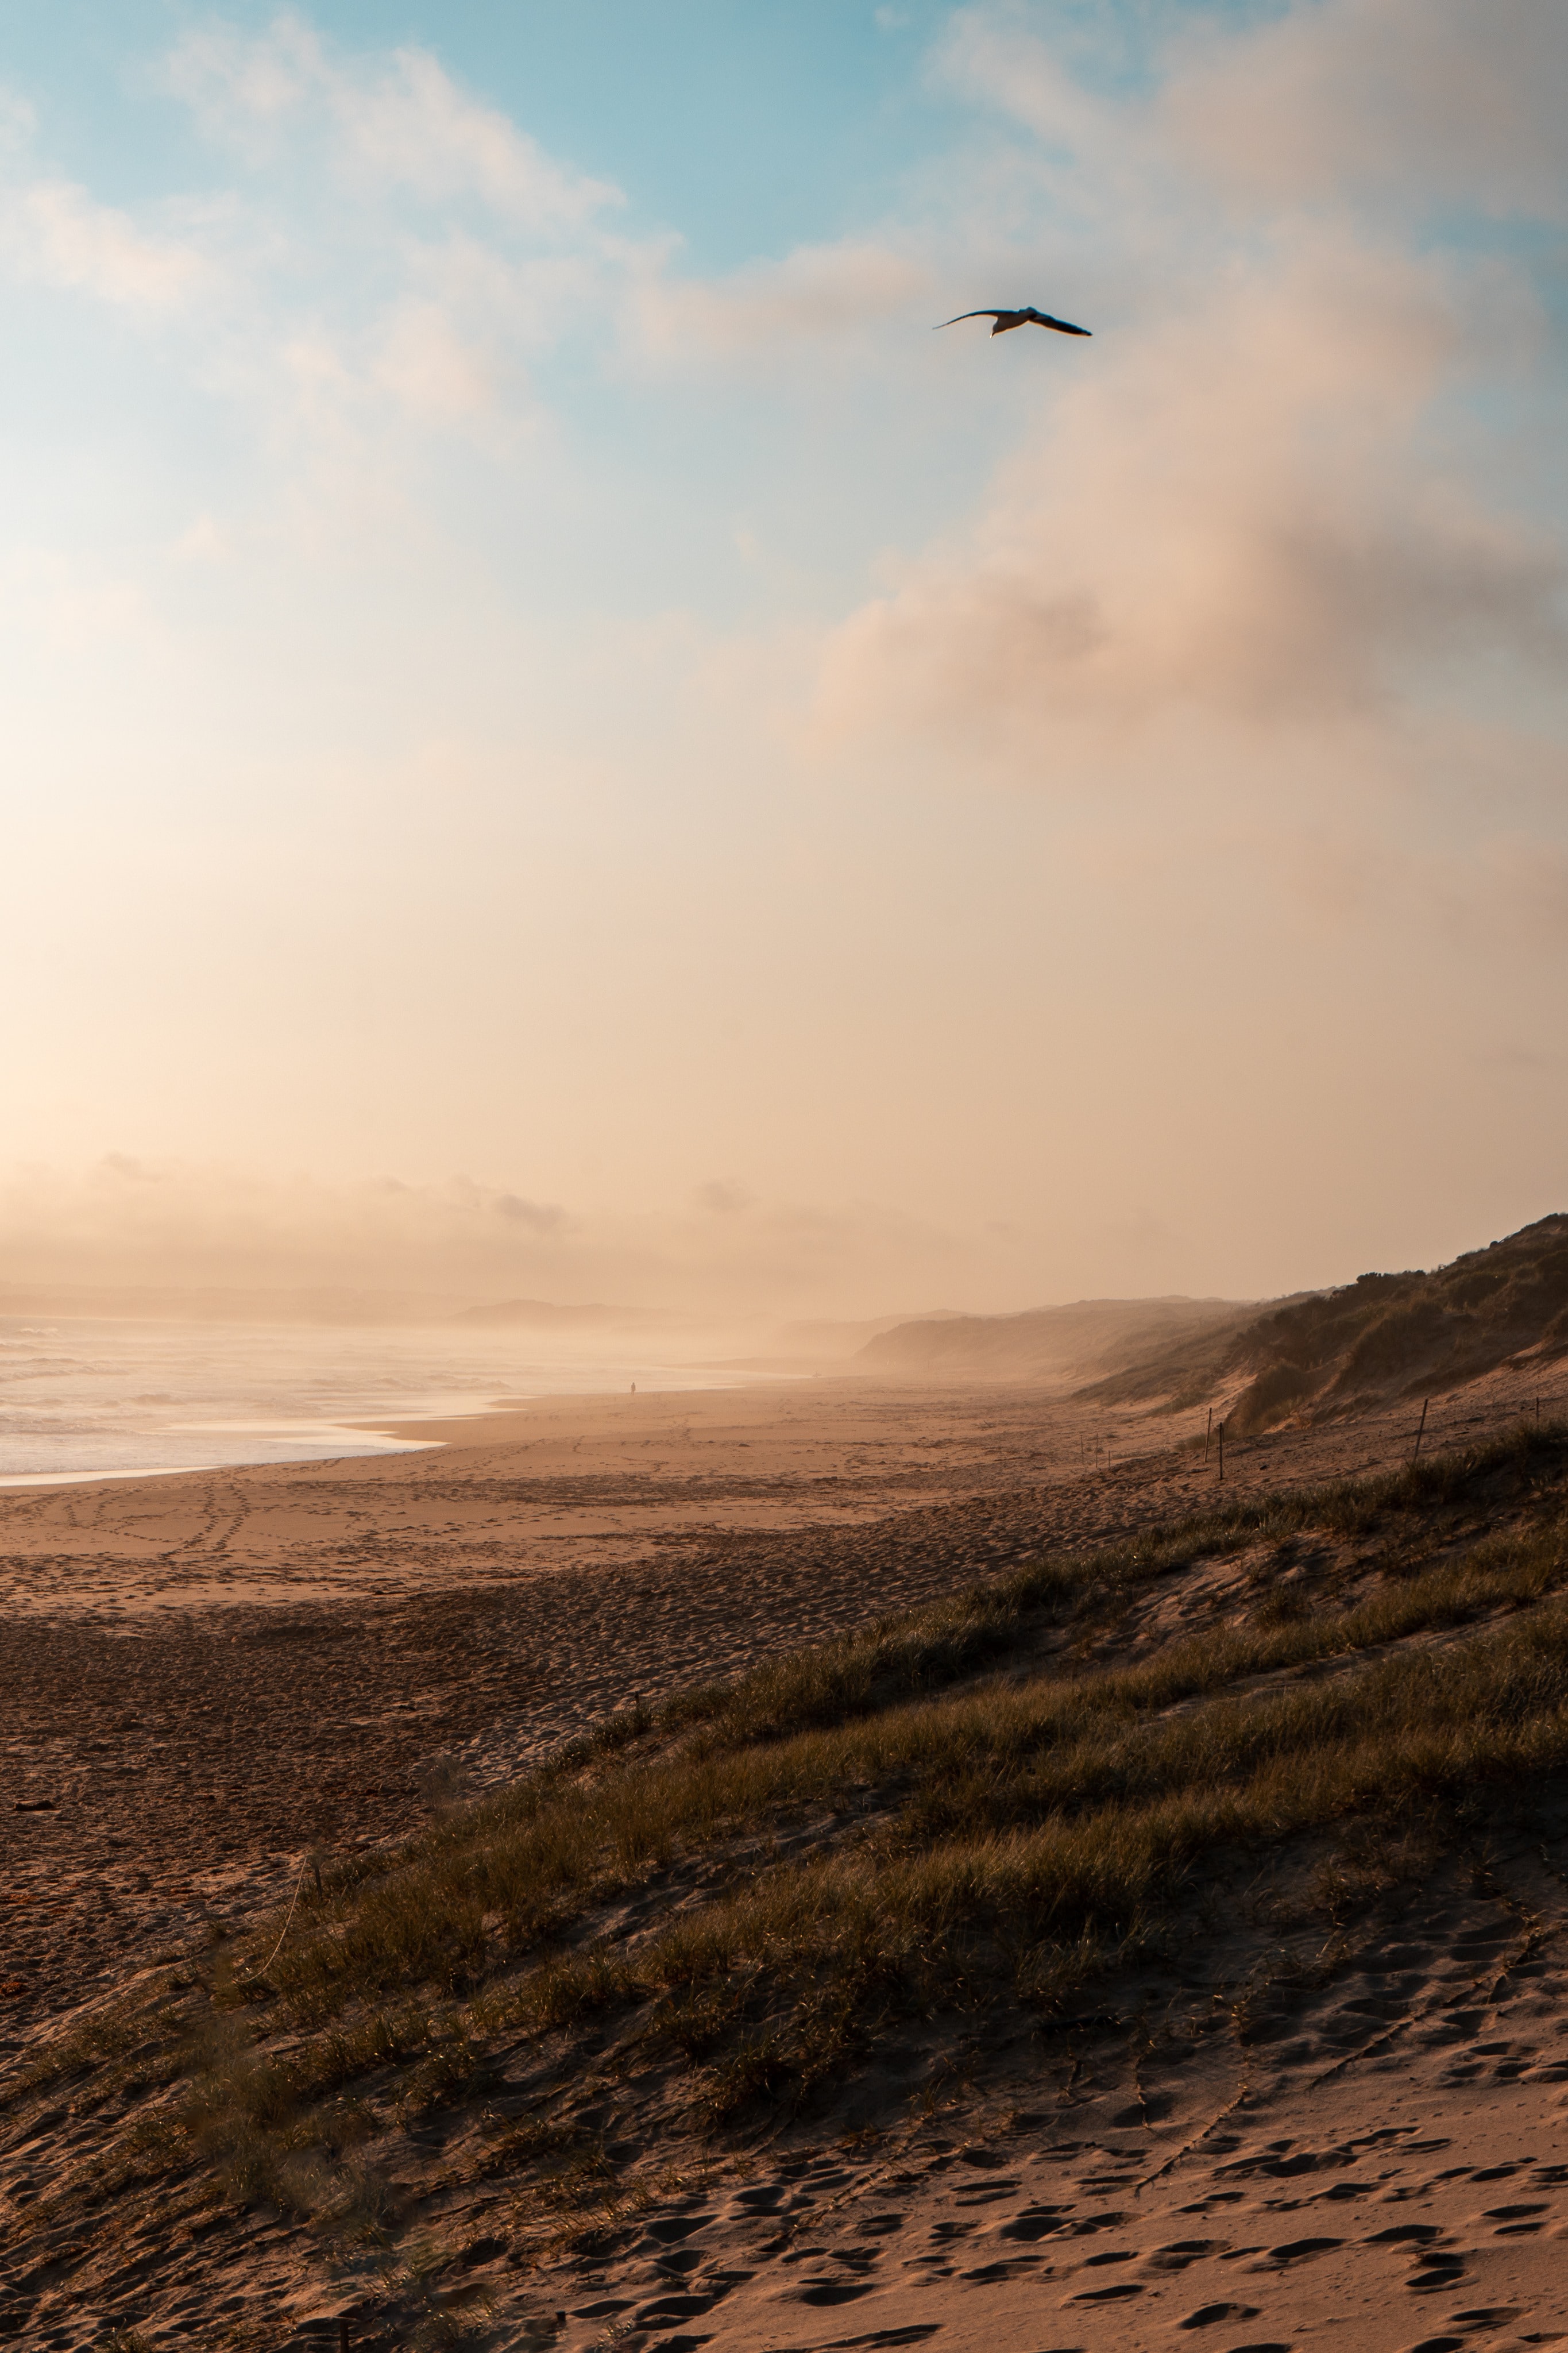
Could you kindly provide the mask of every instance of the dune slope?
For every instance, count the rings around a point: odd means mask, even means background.
[[[316,2343],[345,2316],[358,2345],[764,2347],[985,2343],[1001,2353],[1162,2342],[1173,2321],[1256,2348],[1360,2313],[1358,2348],[1413,2344],[1434,2300],[1540,2342],[1554,2307],[1556,2001],[1568,1857],[1568,1431],[1552,1427],[1382,1479],[1245,1499],[1093,1554],[1049,1556],[1017,1509],[995,1575],[943,1600],[721,1684],[619,1711],[549,1767],[402,1843],[311,1876],[266,1927],[148,1969],[35,2049],[6,2093],[0,2327],[39,2343],[175,2342],[201,2325],[235,2348]]]
[[[1368,1274],[1342,1289],[1284,1305],[1260,1319],[1239,1338],[1227,1370],[1247,1377],[1233,1413],[1238,1431],[1266,1427],[1289,1415],[1344,1412],[1377,1400],[1448,1391],[1521,1358],[1550,1366],[1568,1353],[1568,1216],[1552,1215],[1428,1273]]]

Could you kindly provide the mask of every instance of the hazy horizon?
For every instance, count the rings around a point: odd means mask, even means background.
[[[1568,487],[1563,476],[1568,15],[1539,0],[1057,0],[521,5],[62,0],[5,16],[0,46],[0,450],[6,663],[0,1284],[357,1291],[595,1302],[729,1319],[1005,1312],[1117,1295],[1264,1298],[1453,1259],[1568,1203],[1562,1002],[1568,937]],[[1026,301],[1090,326],[1093,340],[932,327],[959,310]]]

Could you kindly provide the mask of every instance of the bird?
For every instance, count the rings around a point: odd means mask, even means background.
[[[993,337],[1029,322],[1069,335],[1089,337],[1092,332],[1042,312],[1031,305],[1016,309],[992,309],[973,311],[940,324],[946,326],[976,317],[990,317],[994,322],[991,331]]]

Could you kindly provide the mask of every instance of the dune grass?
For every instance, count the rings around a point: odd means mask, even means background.
[[[691,1727],[673,1753],[647,1757],[611,1748],[589,1779],[574,1766],[540,1777],[433,1833],[398,1873],[349,1890],[273,1962],[266,1976],[296,2016],[320,2023],[351,2000],[418,1982],[451,1994],[494,1970],[493,1923],[515,1953],[569,1933],[595,1909],[716,1844],[764,1841],[797,1820],[824,1813],[879,1823],[884,1845],[980,1838],[1041,1815],[1079,1812],[1130,1772],[1140,1722],[1184,1705],[1197,1714],[1158,1736],[1186,1754],[1200,1721],[1215,1741],[1227,1711],[1203,1707],[1253,1678],[1324,1664],[1539,1602],[1563,1573],[1565,1543],[1556,1519],[1391,1579],[1358,1605],[1279,1618],[1277,1588],[1261,1588],[1247,1623],[1220,1623],[1168,1643],[1137,1666],[1040,1674],[1017,1686],[982,1679],[1026,1646],[1040,1620],[1069,1618],[1266,1531],[1276,1538],[1338,1525],[1363,1534],[1384,1514],[1427,1507],[1459,1492],[1452,1464],[1426,1474],[1249,1507],[1079,1563],[1043,1563],[899,1622],[763,1670],[708,1707],[679,1701],[660,1715],[664,1729]],[[1491,1450],[1470,1465],[1470,1488],[1521,1461],[1519,1448]],[[1201,1744],[1187,1778],[1197,1788],[1205,1778]],[[1261,1724],[1270,1711],[1253,1702],[1248,1715]]]
[[[1026,1554],[1011,1572],[967,1588],[944,1601],[873,1627],[861,1634],[784,1658],[732,1683],[679,1694],[650,1715],[661,1729],[703,1722],[729,1744],[739,1746],[865,1712],[963,1680],[1016,1651],[1032,1620],[1114,1617],[1153,1584],[1257,1543],[1281,1545],[1309,1530],[1329,1540],[1354,1540],[1377,1531],[1388,1554],[1404,1541],[1430,1539],[1434,1522],[1494,1486],[1558,1474],[1568,1430],[1529,1427],[1482,1447],[1432,1457],[1388,1475],[1329,1482],[1237,1501],[1174,1521],[1121,1544],[1069,1557]],[[605,1729],[612,1743],[623,1738],[630,1719],[621,1718]]]
[[[1455,1826],[1568,1772],[1568,1545],[1561,1504],[1568,1431],[1553,1428],[1384,1479],[1247,1502],[1080,1558],[1031,1558],[943,1603],[619,1722],[502,1795],[444,1819],[390,1863],[357,1864],[307,1893],[280,1950],[273,1929],[222,1963],[182,2116],[187,2151],[220,2158],[247,2193],[310,2203],[323,2149],[340,2168],[385,2118],[474,2099],[500,2061],[536,2068],[543,2112],[503,2147],[556,2200],[607,2197],[615,2171],[602,2138],[552,2105],[548,2085],[588,2071],[613,2087],[658,2072],[690,2116],[710,2127],[826,2095],[889,2034],[1000,2008],[1058,2025],[1134,1957],[1179,1968],[1196,1905],[1238,1867],[1353,1824]],[[1188,1593],[1192,1571],[1247,1555],[1191,1631],[1152,1634],[1160,1596]]]

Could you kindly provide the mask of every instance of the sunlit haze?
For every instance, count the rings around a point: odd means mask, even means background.
[[[0,592],[5,617],[1,1279],[8,1283],[323,1286],[789,1315],[1011,1308],[1102,1293],[1265,1295],[1450,1257],[1568,1202],[1568,630],[1564,621],[1568,10],[1550,0],[1051,0],[967,7],[835,0],[327,0],[305,7],[14,0],[0,9]],[[1082,340],[936,322],[989,303],[1034,303],[1093,330]]]

